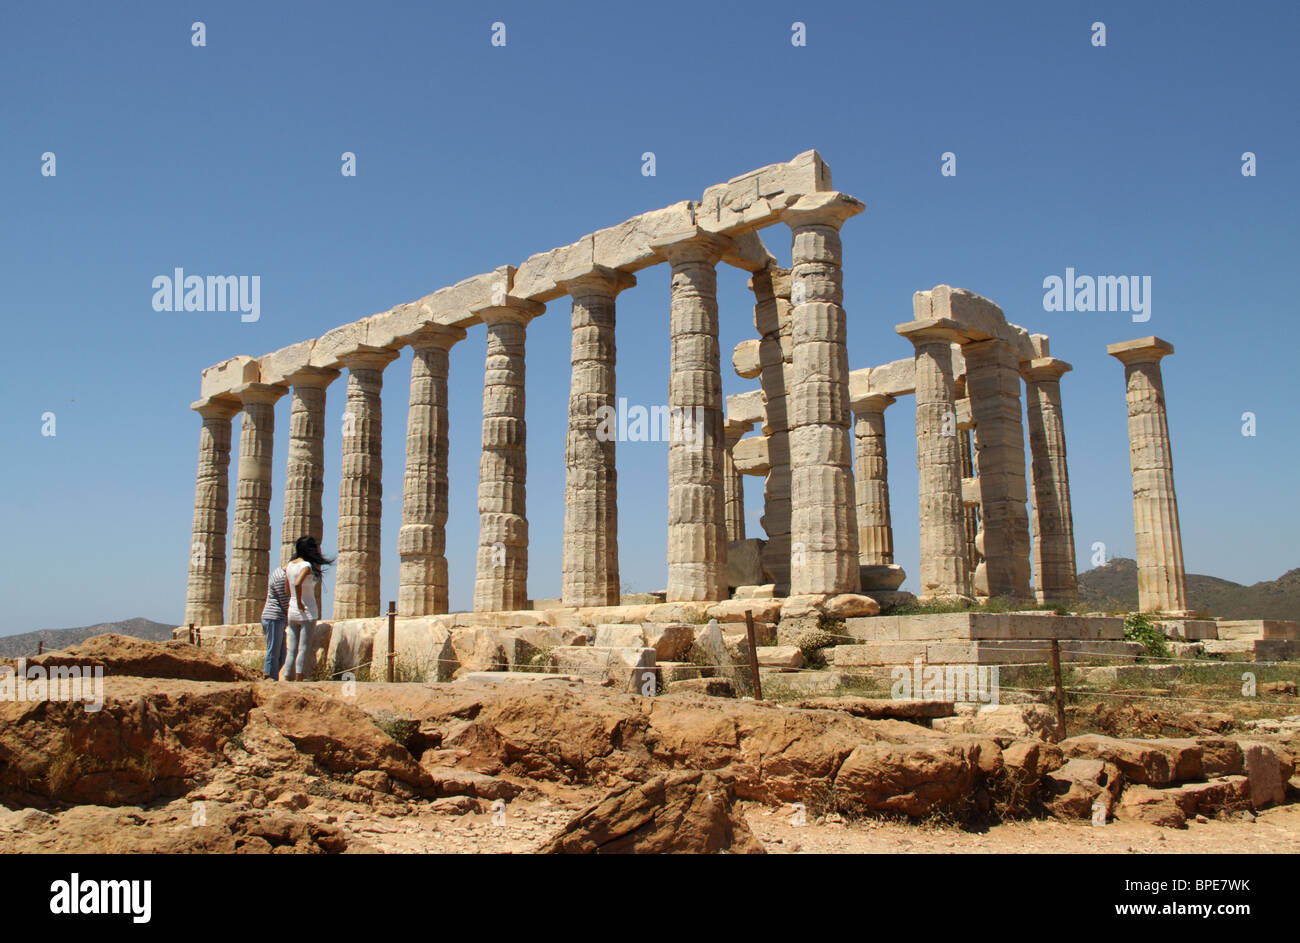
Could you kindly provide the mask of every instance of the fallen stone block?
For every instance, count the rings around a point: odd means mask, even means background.
[[[685,658],[694,641],[696,627],[684,624],[663,624],[647,623],[642,628],[646,645],[655,649],[656,658],[658,662],[676,661]]]
[[[1059,737],[1060,730],[1054,710],[1042,704],[1019,704],[1014,705],[984,706],[971,715],[937,719],[932,725],[934,729],[953,734],[979,734],[1054,741]]]
[[[1052,814],[1064,817],[1092,819],[1095,804],[1100,802],[1108,819],[1120,792],[1122,782],[1120,770],[1113,764],[1097,759],[1071,758],[1057,769],[1046,772],[1042,780],[1044,791],[1047,798],[1045,805]]]
[[[606,648],[643,647],[646,643],[641,625],[635,624],[603,624],[596,626],[592,646]]]
[[[736,698],[735,688],[731,680],[726,678],[699,678],[695,679],[686,679],[674,682],[668,690],[669,694],[699,694],[713,697]]]
[[[902,567],[894,564],[884,564],[880,565],[864,565],[859,567],[860,579],[860,584],[864,592],[879,591],[896,591],[906,579],[906,574]]]
[[[1098,759],[1114,763],[1129,781],[1147,785],[1166,785],[1177,781],[1202,778],[1202,747],[1194,740],[1164,739],[1143,740],[1114,738],[1098,735],[1082,735],[1062,741],[1060,745],[1066,756]]]
[[[794,646],[760,646],[755,649],[759,667],[769,667],[785,669],[797,669],[803,667],[804,659],[801,650]]]
[[[1290,767],[1283,776],[1283,764],[1274,748],[1268,744],[1244,740],[1240,745],[1242,749],[1245,771],[1249,784],[1249,794],[1251,805],[1256,809],[1285,800],[1286,782],[1291,773]]]
[[[550,661],[552,670],[557,673],[577,675],[585,680],[601,683],[607,681],[631,691],[639,693],[648,673],[654,676],[656,667],[654,649],[641,647],[600,648],[592,646],[578,647],[558,647],[550,651]]]
[[[832,619],[844,619],[858,617],[869,617],[878,615],[881,609],[880,605],[869,596],[860,594],[840,594],[828,598],[820,607],[823,614]]]
[[[910,721],[920,721],[951,717],[955,712],[954,704],[949,701],[925,700],[903,700],[844,696],[817,698],[798,702],[790,706],[799,709],[839,710],[852,715],[872,719],[892,719]]]

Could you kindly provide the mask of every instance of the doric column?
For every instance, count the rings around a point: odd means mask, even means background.
[[[292,388],[290,420],[280,561],[282,566],[292,558],[296,539],[308,535],[323,541],[323,492],[324,438],[326,386],[339,376],[339,371],[325,368],[305,367],[286,377]]]
[[[382,412],[381,395],[384,368],[399,356],[391,349],[364,346],[339,358],[348,371],[342,442],[342,461],[338,518],[337,571],[333,610],[334,620],[378,617],[382,610],[380,575],[382,507]]]
[[[229,615],[232,624],[259,622],[265,602],[270,565],[271,535],[270,507],[274,432],[274,403],[287,391],[284,387],[258,383],[249,383],[237,387],[234,392],[241,402],[242,417],[237,466],[237,486],[231,542],[231,568]]]
[[[611,434],[610,423],[601,419],[616,411],[616,387],[615,298],[618,292],[635,285],[634,276],[599,265],[568,273],[556,282],[571,296],[571,377],[565,459],[565,517],[562,558],[562,601],[565,606],[612,606],[620,602],[617,526],[616,428]]]
[[[857,522],[852,468],[846,318],[843,307],[840,228],[843,222],[864,209],[862,202],[841,193],[829,192],[805,195],[781,214],[792,232],[791,311],[792,364],[789,397],[791,492],[791,595],[855,592],[860,588]]]
[[[1184,564],[1160,359],[1174,352],[1173,345],[1154,336],[1108,346],[1107,351],[1125,364],[1140,610],[1174,613],[1187,611]]]
[[[1030,544],[1027,502],[1026,470],[1018,355],[1008,343],[995,339],[965,343],[961,348],[966,366],[966,389],[974,422],[976,459],[981,500],[980,524],[984,535],[984,549],[989,595],[1021,600],[1030,598]]]
[[[226,569],[226,539],[228,520],[228,480],[231,442],[231,419],[240,408],[239,400],[232,398],[204,398],[191,406],[202,417],[192,530],[192,541],[188,577],[185,622],[203,626],[224,624],[223,603]]]
[[[764,504],[761,522],[767,541],[762,554],[763,567],[770,573],[780,592],[787,591],[790,580],[791,549],[790,545],[791,513],[789,445],[789,404],[788,387],[791,364],[790,271],[774,266],[770,266],[750,277],[749,285],[755,296],[754,323],[760,335],[760,379],[765,411],[763,433],[767,436],[770,467],[764,479]]]
[[[927,318],[896,326],[896,331],[915,345],[915,382],[920,532],[920,595],[926,598],[971,594],[962,498],[961,460],[954,395],[951,345],[967,339],[957,323],[947,319]]]
[[[745,540],[743,477],[736,467],[733,457],[733,447],[750,428],[752,424],[746,424],[734,429],[728,424],[724,424],[725,446],[723,456],[723,473],[725,520],[727,542]]]
[[[1022,363],[1022,375],[1026,386],[1028,427],[1032,469],[1033,558],[1036,577],[1035,595],[1039,601],[1077,599],[1077,576],[1070,490],[1061,402],[1060,377],[1072,367],[1064,361],[1046,356]]]
[[[855,444],[855,477],[859,554],[859,561],[862,566],[888,565],[894,563],[891,517],[890,512],[884,410],[896,401],[894,397],[883,394],[870,394],[853,401]]]
[[[430,324],[406,338],[413,350],[406,446],[402,523],[397,541],[400,560],[398,612],[407,616],[423,616],[448,612],[448,580],[445,527],[448,515],[448,380],[450,347],[467,335],[464,329]]]
[[[652,245],[671,264],[670,353],[668,404],[673,426],[668,459],[668,601],[717,601],[727,598],[726,562],[727,550],[723,472],[724,433],[715,268],[727,245],[727,240],[696,228]]]
[[[487,333],[479,491],[480,535],[477,557],[474,607],[476,611],[518,611],[527,607],[528,527],[526,508],[525,344],[527,323],[545,310],[542,304],[504,295],[494,304],[474,311],[486,325]]]

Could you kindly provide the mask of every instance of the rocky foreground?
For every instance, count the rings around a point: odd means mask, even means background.
[[[1086,735],[1052,743],[1041,705],[1017,705],[968,723],[930,726],[945,705],[827,697],[790,706],[688,693],[646,697],[568,681],[425,684],[270,683],[215,654],[186,645],[105,636],[27,664],[101,664],[105,668],[103,709],[54,700],[0,702],[0,851],[345,852],[421,850],[583,852],[761,852],[787,840],[750,822],[765,812],[778,821],[982,823],[1041,818],[1182,827],[1190,820],[1251,821],[1254,812],[1296,798],[1296,726],[1280,724],[1276,732],[1145,740]]]

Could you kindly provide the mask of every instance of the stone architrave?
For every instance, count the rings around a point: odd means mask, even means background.
[[[378,617],[382,611],[380,575],[382,509],[382,385],[384,368],[399,356],[397,352],[386,348],[362,346],[338,357],[348,371],[346,402],[343,420],[341,481],[338,516],[337,571],[333,610],[334,620]]]
[[[232,397],[209,397],[193,404],[191,408],[198,412],[202,420],[197,468],[185,618],[186,622],[202,627],[224,623],[223,601],[226,571],[226,540],[228,521],[228,487],[231,440],[231,419],[240,409],[240,402]]]
[[[618,556],[617,471],[616,467],[617,423],[611,424],[608,417],[616,413],[616,294],[636,284],[633,275],[599,266],[567,273],[557,282],[571,296],[571,377],[566,444],[565,517],[562,562],[561,598],[564,606],[618,606],[621,593]]]
[[[280,562],[283,566],[293,557],[296,540],[303,536],[314,536],[319,543],[323,542],[323,487],[325,407],[327,386],[340,375],[338,370],[305,366],[285,378],[291,386],[290,431],[287,453]],[[315,588],[318,612],[321,600],[321,583],[317,581]]]
[[[1172,344],[1153,336],[1107,346],[1107,352],[1125,364],[1139,597],[1142,612],[1182,613],[1187,611],[1185,575],[1178,509],[1174,483],[1170,440],[1160,360],[1175,351]]]
[[[480,612],[523,610],[527,607],[528,533],[526,503],[525,345],[527,323],[546,309],[543,304],[503,295],[487,306],[472,310],[487,327],[487,347],[484,377],[482,444],[478,498],[480,530],[473,609]]]
[[[896,326],[896,331],[915,344],[915,382],[920,528],[920,595],[924,598],[971,595],[962,495],[961,460],[954,389],[951,345],[968,339],[957,322],[940,318],[925,318]]]
[[[448,572],[446,554],[446,527],[449,505],[448,464],[448,381],[450,348],[467,335],[464,329],[429,324],[406,338],[413,351],[411,374],[403,497],[403,518],[397,542],[400,560],[398,612],[404,616],[422,616],[447,613],[449,603]]]
[[[883,394],[871,394],[853,401],[855,444],[855,475],[859,554],[861,566],[889,565],[894,563],[891,515],[890,511],[884,410],[896,401],[894,397]]]
[[[271,528],[270,510],[274,432],[274,404],[287,390],[283,386],[248,382],[233,390],[243,406],[237,469],[237,486],[231,540],[231,574],[228,618],[234,624],[259,622],[265,604],[270,570]]]
[[[840,228],[845,220],[863,211],[863,203],[839,192],[823,192],[804,196],[782,212],[782,219],[792,231],[791,316],[792,359],[789,392],[791,528],[790,595],[854,593],[860,588],[858,533],[852,466],[846,312],[843,307]]]
[[[1022,363],[1022,375],[1026,386],[1028,427],[1032,469],[1033,558],[1036,577],[1035,593],[1039,602],[1077,599],[1078,594],[1072,511],[1061,400],[1060,377],[1071,369],[1070,364],[1052,357],[1041,357]]]
[[[966,388],[974,424],[976,460],[981,499],[980,512],[989,595],[1027,601],[1030,597],[1030,544],[1020,378],[1017,351],[1004,341],[992,339],[966,343],[961,347],[966,366]]]
[[[724,422],[719,345],[716,265],[729,246],[729,241],[696,228],[651,244],[671,264],[670,351],[668,407],[673,426],[668,459],[668,559],[667,602],[718,601],[727,598],[725,496],[723,476]]]

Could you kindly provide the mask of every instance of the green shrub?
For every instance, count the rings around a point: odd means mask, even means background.
[[[1124,620],[1124,637],[1126,641],[1140,642],[1147,650],[1147,654],[1152,657],[1167,658],[1170,653],[1167,638],[1158,626],[1154,625],[1146,615],[1141,613],[1129,613]]]

